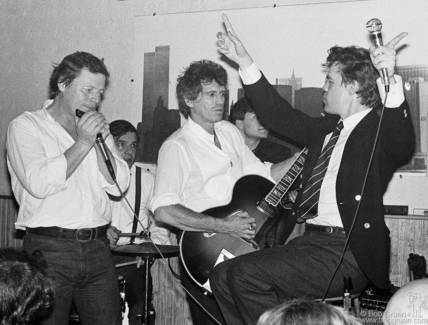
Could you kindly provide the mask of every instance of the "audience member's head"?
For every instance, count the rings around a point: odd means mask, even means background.
[[[400,324],[425,324],[428,320],[428,278],[420,279],[408,283],[399,289],[392,297],[388,303],[386,309],[383,314],[383,322],[385,325]]]
[[[247,138],[260,140],[261,139],[265,139],[269,136],[269,131],[261,124],[254,110],[250,101],[246,98],[242,97],[232,106],[230,111],[229,120],[232,124],[235,124],[245,139]]]
[[[137,131],[135,127],[129,122],[125,120],[117,120],[110,123],[110,132],[113,136],[116,146],[123,159],[127,162],[130,169],[135,161],[137,153],[137,149],[139,141],[139,136]]]
[[[26,251],[8,248],[4,249],[0,249],[0,325],[13,325],[18,324],[22,325],[33,324],[37,318],[44,316],[48,312],[53,300],[53,286],[51,281],[46,275],[46,271],[47,265],[41,252],[36,250],[31,257]]]
[[[189,67],[185,69],[183,73],[178,77],[177,82],[176,94],[178,99],[180,113],[187,119],[190,114],[190,108],[185,101],[195,101],[202,91],[204,85],[208,85],[215,81],[220,86],[227,88],[228,84],[227,72],[220,64],[207,60],[202,60],[193,62],[192,62]]]
[[[263,313],[260,317],[257,325],[362,325],[354,316],[348,314],[338,307],[319,302],[297,299],[295,300],[287,301]]]
[[[91,54],[86,52],[76,52],[69,55],[64,58],[61,63],[55,66],[50,79],[50,89],[54,97],[59,94],[60,90],[59,89],[58,84],[62,84],[66,87],[70,86],[75,79],[80,75],[81,71],[85,69],[90,72],[94,74],[103,74],[106,78],[106,82],[109,76],[109,73],[103,61]]]

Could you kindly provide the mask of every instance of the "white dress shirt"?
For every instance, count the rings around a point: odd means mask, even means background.
[[[334,148],[331,156],[326,174],[321,185],[318,209],[318,216],[313,219],[308,219],[307,223],[332,226],[343,227],[337,204],[336,195],[336,183],[337,175],[346,143],[352,131],[358,124],[372,109],[366,109],[343,120],[344,127]],[[400,76],[394,75],[396,82],[394,85],[390,85],[387,101],[385,106],[389,108],[399,107],[403,103],[404,99],[402,80]],[[251,66],[244,70],[239,70],[242,81],[246,85],[255,83],[262,77],[261,73],[254,62]],[[379,77],[377,82],[382,102],[385,98],[385,88]],[[332,134],[331,132],[325,138],[323,146],[327,144]]]
[[[153,242],[157,244],[170,245],[169,231],[162,227],[157,226],[153,217],[148,208],[148,204],[153,194],[155,176],[150,172],[146,170],[142,166],[141,175],[141,200],[139,210],[139,219],[145,228],[147,229],[149,220],[150,220],[150,226],[149,228]],[[124,199],[111,201],[112,207],[112,220],[111,225],[126,233],[131,233],[134,220],[134,214],[136,191],[136,164],[138,167],[138,163],[135,163],[130,170],[130,176],[131,178],[129,187],[125,194],[125,196],[132,208],[132,211],[131,209]],[[117,245],[129,244],[130,240],[130,237],[120,237]],[[143,229],[139,223],[137,223],[136,233],[140,233]],[[142,239],[136,237],[134,243],[138,244],[142,242]]]
[[[250,174],[256,174],[264,177],[274,182],[270,175],[271,163],[262,163],[245,144],[241,134],[237,128],[229,122],[221,121],[215,124],[215,131],[221,145],[221,150],[214,145],[214,137],[197,124],[189,117],[183,126],[168,138],[160,148],[154,195],[150,204],[150,209],[154,211],[161,206],[180,204],[196,212],[201,212],[207,209],[228,204],[231,199],[234,184],[240,177]]]
[[[16,226],[19,230],[28,227],[46,227],[55,226],[72,229],[87,227],[96,227],[110,223],[111,218],[110,202],[106,191],[114,195],[120,195],[115,185],[110,185],[99,170],[95,147],[91,150],[71,176],[66,180],[67,161],[64,154],[75,142],[63,127],[53,119],[46,109],[51,105],[52,99],[44,102],[42,109],[30,112],[23,112],[9,124],[7,138],[7,163],[11,178],[12,188],[16,199],[20,206]],[[129,169],[126,163],[117,152],[111,135],[105,141],[115,159],[117,167],[116,178],[122,190],[127,188],[129,181]]]

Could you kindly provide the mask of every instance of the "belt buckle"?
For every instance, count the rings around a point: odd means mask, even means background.
[[[332,234],[334,231],[333,227],[327,227],[326,229],[325,227],[325,232],[330,233],[328,234]]]
[[[76,233],[76,240],[84,242],[86,242],[96,238],[97,232],[98,229],[88,228],[79,228]],[[88,231],[90,232],[89,237],[84,235],[86,235],[86,234],[81,232],[86,232]],[[89,238],[82,239],[82,237],[87,237]]]

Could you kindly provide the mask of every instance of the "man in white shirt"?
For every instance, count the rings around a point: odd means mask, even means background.
[[[400,77],[393,74],[396,60],[394,47],[406,34],[400,34],[385,46],[368,50],[354,46],[348,47],[332,47],[323,66],[327,71],[323,98],[326,116],[313,118],[295,109],[277,93],[256,66],[224,14],[226,33],[217,33],[219,52],[238,64],[245,91],[263,124],[272,129],[309,148],[302,174],[302,187],[293,206],[292,218],[296,221],[307,223],[304,235],[291,240],[288,244],[263,251],[247,254],[219,264],[211,274],[210,280],[213,291],[228,325],[254,324],[263,312],[284,300],[296,297],[315,298],[341,296],[344,291],[344,277],[352,279],[353,285],[352,292],[360,292],[370,279],[379,288],[389,288],[389,260],[390,250],[389,231],[384,222],[383,195],[395,169],[410,158],[416,143],[408,105],[405,101]],[[382,104],[386,89],[380,81],[378,69],[387,68],[390,85],[390,90],[384,110]],[[380,115],[383,119],[380,130]]]
[[[137,244],[148,240],[141,237],[119,237],[120,232],[129,233],[140,233],[144,230],[149,229],[151,239],[155,244],[166,245],[170,245],[169,231],[162,227],[157,226],[148,207],[149,200],[151,199],[153,192],[155,176],[150,172],[139,166],[135,162],[139,138],[138,133],[134,126],[129,122],[125,120],[117,120],[110,123],[110,131],[113,136],[118,151],[129,166],[131,179],[129,187],[125,194],[126,199],[119,197],[111,197],[112,207],[112,216],[111,229],[108,234],[113,244],[120,245],[124,245],[132,243]],[[125,300],[128,304],[129,311],[128,316],[130,325],[134,325],[141,324],[141,319],[144,308],[144,300],[146,288],[145,281],[145,268],[134,265],[125,266],[117,268],[117,273],[125,279]],[[116,265],[129,262],[136,258],[113,253],[113,258]],[[152,295],[152,280],[150,277],[149,282],[149,295]],[[134,215],[134,211],[138,215],[139,223]]]
[[[184,125],[167,139],[160,148],[154,195],[150,203],[150,207],[158,221],[171,225],[181,230],[220,233],[226,233],[234,237],[252,239],[255,234],[255,219],[244,211],[229,216],[223,219],[207,215],[201,212],[210,208],[225,205],[230,202],[234,185],[239,178],[248,174],[256,174],[272,180],[279,180],[289,168],[292,162],[282,162],[277,164],[263,163],[250,151],[236,127],[226,121],[222,121],[227,83],[227,74],[224,68],[212,61],[202,60],[191,64],[178,79],[177,90],[180,111],[186,119]],[[197,287],[183,269],[181,275],[183,284],[218,321],[223,322],[215,301],[210,297],[203,295],[201,288]],[[194,324],[213,324],[212,320],[189,300]]]
[[[128,167],[117,152],[105,116],[98,111],[106,86],[109,74],[102,60],[86,52],[77,52],[67,56],[54,69],[50,79],[50,87],[55,99],[46,101],[40,110],[22,113],[10,123],[7,136],[7,160],[14,194],[20,207],[16,227],[27,230],[23,245],[30,253],[39,249],[44,255],[48,264],[48,274],[54,281],[55,298],[53,311],[44,324],[68,324],[72,301],[76,305],[82,324],[117,324],[121,321],[117,278],[106,233],[111,219],[110,201],[107,194],[120,195],[115,182],[124,190],[128,187],[129,173]],[[105,141],[104,151],[111,163],[108,168],[99,146],[95,145],[98,133]],[[76,116],[77,108],[81,117]]]

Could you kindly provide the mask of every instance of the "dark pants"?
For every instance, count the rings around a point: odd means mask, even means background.
[[[296,298],[322,298],[335,268],[340,258],[345,241],[345,235],[331,234],[324,234],[313,232],[307,232],[302,236],[294,239],[284,246],[277,246],[241,256],[218,264],[211,274],[210,281],[211,287],[225,319],[228,325],[256,324],[260,315],[268,309],[274,307],[286,299]],[[367,283],[367,279],[360,270],[349,248],[348,247],[344,258],[329,290],[327,297],[343,296],[344,284],[343,277],[352,277],[354,292],[362,291]]]
[[[216,301],[213,295],[205,295],[201,287],[194,282],[190,277],[184,267],[182,263],[180,263],[180,272],[181,282],[185,289],[199,302],[197,303],[187,294],[190,312],[192,317],[193,325],[218,325],[218,322],[221,324],[225,324],[222,314]],[[212,315],[217,321],[214,321],[208,314],[208,313]],[[201,308],[198,303],[202,305],[206,310],[206,311]]]
[[[128,317],[130,325],[136,325],[141,324],[144,317],[146,288],[145,277],[145,265],[141,265],[138,269],[135,264],[130,266],[120,267],[116,269],[118,275],[122,276],[125,280],[125,301],[127,302],[129,310]],[[113,258],[115,265],[137,260],[134,256],[130,257],[116,254],[113,254]],[[149,283],[149,290],[147,293],[150,300],[153,291],[152,278],[149,273],[148,285]],[[150,324],[154,324],[154,315],[150,317]]]
[[[82,324],[93,325],[114,325],[121,324],[118,282],[116,273],[111,256],[109,240],[105,237],[87,241],[83,241],[46,237],[27,233],[23,243],[25,250],[31,253],[35,250],[39,250],[43,253],[48,265],[48,276],[54,280],[54,301],[53,310],[49,317],[43,322],[44,325],[49,324],[63,325],[68,324],[71,305],[74,300]]]

